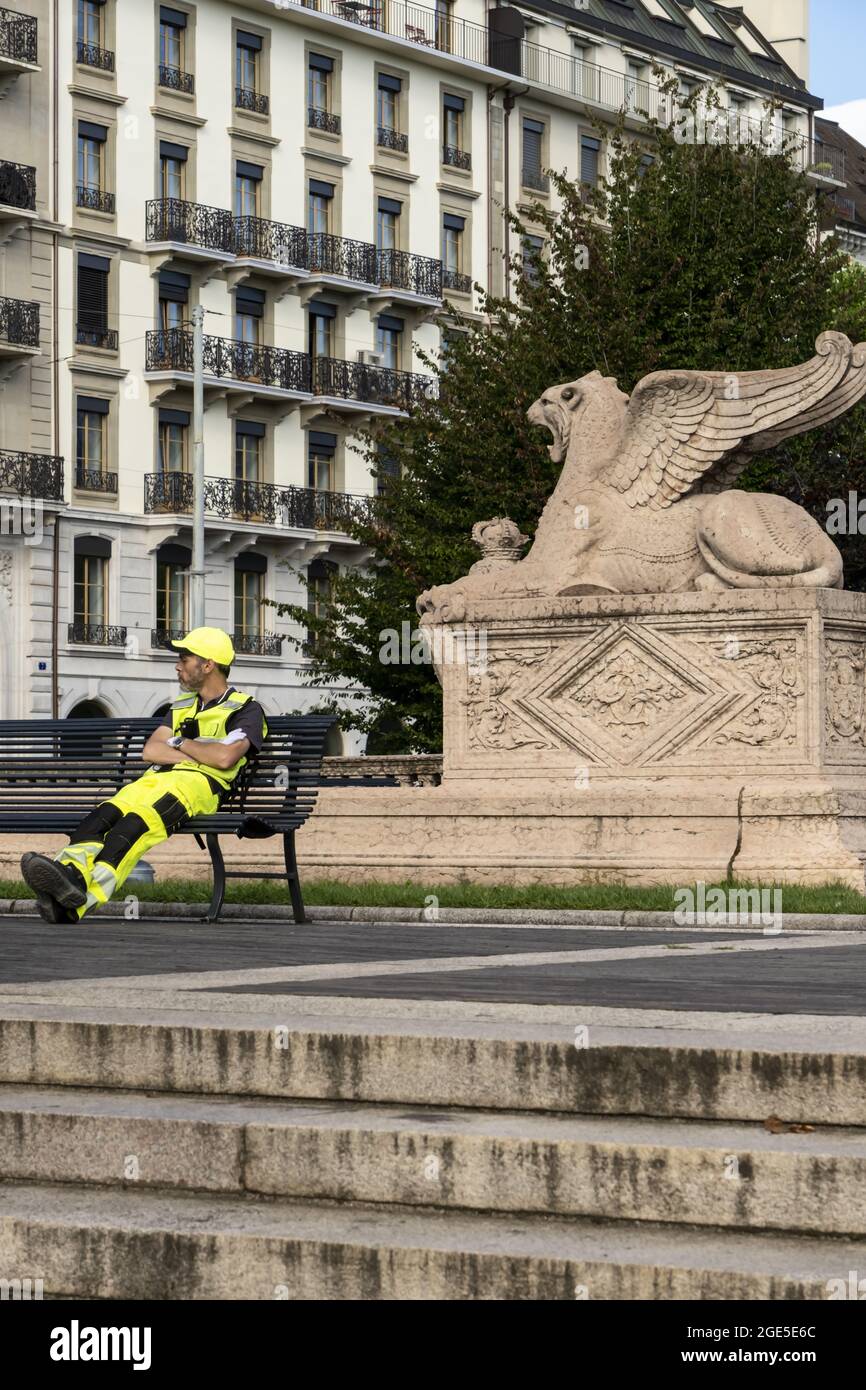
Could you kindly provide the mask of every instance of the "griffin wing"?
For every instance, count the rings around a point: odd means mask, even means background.
[[[657,372],[642,379],[631,394],[616,458],[600,473],[600,480],[620,491],[630,506],[664,509],[689,492],[714,491],[730,486],[753,453],[773,446],[785,438],[825,424],[855,404],[866,391],[866,343],[853,348],[847,336],[826,331],[816,341],[816,357],[790,369],[741,373],[679,371]]]

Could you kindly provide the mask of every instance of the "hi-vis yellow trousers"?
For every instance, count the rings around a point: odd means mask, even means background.
[[[71,837],[69,845],[55,856],[56,861],[74,869],[87,896],[85,904],[76,910],[80,919],[96,905],[106,903],[121,886],[139,859],[149,850],[166,839],[191,817],[216,812],[219,798],[205,775],[192,769],[169,769],[162,772],[148,772],[101,804],[81,822]]]

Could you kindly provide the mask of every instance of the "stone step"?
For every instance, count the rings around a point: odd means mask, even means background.
[[[144,1022],[133,1010],[103,1009],[100,1019],[57,1005],[6,1004],[0,1024],[0,1083],[56,1085],[191,1093],[589,1114],[650,1115],[667,1118],[763,1120],[772,1115],[795,1122],[866,1127],[866,1054],[835,1042],[831,1032],[817,1043],[809,1019],[789,1045],[777,1035],[737,1045],[738,1034],[713,1034],[703,1043],[674,1029],[632,1030],[635,1041],[607,1041],[617,1030],[591,1027],[575,1046],[575,1025],[531,1025],[489,1020],[348,1019],[344,1024],[302,1018],[266,1026],[259,1015],[248,1027],[204,1015],[205,996],[199,994],[194,1024],[180,1024],[163,1015]]]
[[[46,1296],[96,1299],[219,1300],[285,1299],[298,1300],[820,1300],[848,1287],[851,1271],[866,1269],[866,1241],[687,1229],[651,1224],[609,1224],[562,1217],[508,1216],[432,1210],[415,1211],[347,1205],[62,1186],[6,1184],[0,1186],[0,1271],[3,1277],[42,1278]]]
[[[773,1133],[758,1124],[449,1110],[181,1096],[154,1096],[116,1091],[0,1087],[0,1170],[7,1181],[157,1188],[500,1212],[543,1213],[606,1219],[866,1237],[866,1130],[836,1128],[808,1133]]]

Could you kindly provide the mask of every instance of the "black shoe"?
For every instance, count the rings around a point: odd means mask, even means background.
[[[37,910],[43,919],[51,924],[73,924],[79,921],[77,912],[63,906],[50,897],[41,896],[36,899]]]
[[[21,859],[21,870],[23,878],[34,891],[40,912],[45,916],[44,908],[50,911],[53,904],[62,908],[74,908],[82,906],[86,901],[86,894],[76,886],[62,865],[44,855],[29,851]]]

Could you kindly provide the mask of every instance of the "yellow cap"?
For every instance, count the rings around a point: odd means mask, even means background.
[[[235,654],[231,638],[225,631],[211,627],[199,627],[194,629],[181,639],[171,641],[170,645],[175,648],[184,649],[206,660],[209,659],[220,665],[229,666],[233,662]]]

